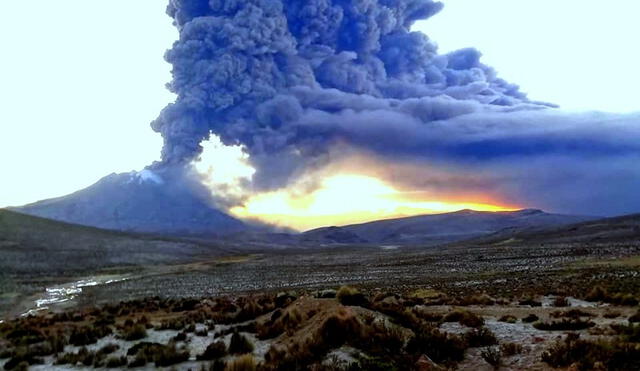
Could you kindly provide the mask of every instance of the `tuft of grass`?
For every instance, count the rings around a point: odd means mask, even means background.
[[[603,317],[608,319],[612,319],[617,318],[621,316],[621,313],[617,311],[607,311],[607,312],[603,314]]]
[[[242,356],[235,359],[227,364],[226,371],[255,371],[257,368],[257,363],[252,355],[247,354]]]
[[[481,327],[479,328],[475,328],[465,333],[464,337],[469,347],[481,347],[495,345],[499,343],[495,335],[492,331],[485,327]]]
[[[590,313],[579,309],[570,309],[572,310],[564,311],[555,311],[551,313],[550,314],[551,317],[556,318],[572,318],[577,319],[581,317],[593,317],[595,316]]]
[[[229,353],[234,354],[241,354],[250,353],[254,351],[254,346],[249,339],[237,332],[232,335],[230,342],[229,349]]]
[[[154,362],[157,367],[166,367],[175,364],[187,361],[190,355],[187,349],[178,349],[174,343],[169,343],[168,345],[164,345],[156,343],[142,342],[133,346],[127,351],[127,355],[134,356],[134,360],[129,363],[129,367],[140,367],[145,365],[149,362]]]
[[[519,301],[519,305],[527,305],[533,307],[541,307],[542,305],[543,304],[539,301],[531,297],[525,297]]]
[[[581,319],[569,319],[565,318],[559,321],[544,322],[540,321],[534,323],[533,327],[539,330],[548,331],[574,331],[586,329],[595,326],[595,323],[589,320],[586,321]]]
[[[443,322],[458,322],[462,325],[473,328],[477,328],[484,325],[484,319],[481,317],[469,311],[463,310],[456,310],[446,314],[443,319]]]
[[[119,357],[115,356],[111,356],[106,360],[105,365],[106,368],[121,368],[127,365],[127,357],[125,356],[121,356]]]
[[[100,339],[112,333],[111,328],[107,327],[102,327],[83,326],[79,327],[74,327],[72,331],[69,339],[69,343],[76,346],[83,346],[87,345],[94,344]]]
[[[142,339],[147,337],[146,326],[139,323],[134,325],[123,328],[118,336],[123,339],[127,341],[133,341]]]
[[[170,343],[169,345],[164,346],[157,351],[154,355],[153,359],[156,367],[167,367],[176,364],[188,361],[190,356],[189,351],[185,349],[180,349],[176,348],[175,344]]]
[[[197,360],[215,360],[224,357],[228,354],[227,347],[223,341],[218,341],[208,345],[203,354],[197,356]]]
[[[528,315],[522,319],[522,322],[526,323],[530,323],[535,322],[539,320],[539,318],[537,315],[533,314],[530,314]]]
[[[640,322],[640,308],[637,312],[629,317],[628,320],[631,323],[636,323]]]
[[[513,315],[512,315],[506,314],[508,315],[504,315],[498,319],[501,322],[511,323],[512,324],[517,322],[517,318]]]
[[[344,305],[349,306],[368,306],[368,301],[365,296],[361,293],[355,288],[348,286],[342,286],[337,292],[336,296],[339,302]]]
[[[579,334],[570,334],[563,340],[559,340],[542,353],[542,361],[556,368],[576,365],[579,370],[603,369],[614,370],[627,370],[640,369],[640,349],[637,345],[619,341],[620,340],[606,341],[589,341],[580,339]]]
[[[458,305],[462,306],[477,305],[483,305],[485,306],[490,305],[494,305],[496,301],[493,298],[486,294],[474,295],[464,297],[458,300]]]
[[[465,351],[467,348],[467,344],[465,340],[459,336],[443,332],[433,327],[426,327],[418,331],[414,337],[410,339],[406,347],[407,352],[411,354],[420,355],[425,354],[434,361],[438,363],[445,362],[457,362],[463,360]]]
[[[631,306],[638,305],[638,299],[633,295],[629,293],[620,293],[611,294],[607,289],[600,286],[595,286],[585,297],[585,301],[596,302],[603,302],[618,305],[627,306]]]
[[[502,353],[503,354],[508,357],[511,356],[522,353],[523,349],[522,345],[517,343],[513,343],[509,342],[511,343],[505,343],[501,344],[500,349]]]
[[[569,306],[569,302],[567,298],[563,296],[556,296],[553,302],[553,306],[558,307],[565,307]]]
[[[488,348],[482,350],[481,352],[481,356],[484,360],[495,368],[498,369],[502,362],[502,355],[500,350],[496,347],[486,347]]]

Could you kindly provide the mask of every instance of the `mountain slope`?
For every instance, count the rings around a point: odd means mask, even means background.
[[[606,242],[610,243],[623,242],[640,242],[640,213],[616,217],[599,219],[575,224],[543,228],[529,228],[517,230],[504,230],[469,242],[479,245],[485,245],[500,244],[501,246],[537,243],[591,243]]]
[[[553,214],[546,213],[540,210],[527,209],[511,212],[481,212],[469,210],[463,210],[451,213],[428,215],[377,221],[367,223],[337,227],[322,228],[309,231],[303,234],[303,240],[307,242],[330,243],[351,243],[356,242],[382,244],[417,244],[432,245],[463,240],[491,234],[504,229],[538,228],[571,224],[596,219],[596,217]]]
[[[12,209],[19,212],[65,222],[115,230],[172,235],[187,235],[212,236],[241,231],[248,228],[244,223],[218,210],[211,206],[210,195],[195,182],[187,183],[186,178],[167,170],[161,171],[146,170],[123,174],[112,174],[103,178],[92,186],[66,196],[42,201]]]
[[[103,267],[164,263],[174,263],[190,261],[197,257],[204,256],[209,257],[230,253],[224,249],[212,244],[206,244],[148,235],[140,235],[69,224],[0,209],[0,277],[4,274],[33,277],[35,276],[64,275],[82,272],[92,272]]]

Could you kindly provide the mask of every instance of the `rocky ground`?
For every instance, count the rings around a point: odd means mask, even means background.
[[[385,247],[377,248],[348,247],[317,250],[291,250],[232,256],[193,263],[150,267],[83,286],[56,286],[22,302],[23,310],[45,296],[70,291],[58,303],[48,302],[27,316],[9,315],[0,326],[0,365],[6,369],[25,367],[36,369],[124,368],[221,369],[405,370],[410,369],[503,369],[507,370],[564,368],[579,369],[637,369],[640,365],[640,330],[638,309],[640,254],[638,243],[558,244],[532,244],[508,248],[500,245],[422,249]]]

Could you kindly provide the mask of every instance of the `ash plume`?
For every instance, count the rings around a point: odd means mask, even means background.
[[[297,167],[319,158],[332,140],[336,140],[340,134],[315,125],[311,116],[369,112],[384,111],[418,117],[423,121],[446,119],[481,109],[483,104],[493,106],[514,106],[529,102],[516,86],[499,79],[491,68],[480,63],[480,53],[472,48],[445,55],[437,55],[437,46],[422,33],[409,31],[415,21],[430,17],[442,10],[442,4],[431,0],[307,1],[258,0],[242,1],[173,0],[167,8],[180,32],[180,38],[165,57],[173,66],[173,80],[168,87],[179,96],[176,102],[166,107],[152,127],[164,136],[163,161],[167,163],[189,162],[201,152],[200,143],[214,133],[226,143],[245,145],[258,168],[257,180],[274,153],[284,159],[283,179]]]
[[[280,188],[300,174],[328,162],[332,148],[338,143],[369,151],[389,162],[422,161],[453,171],[492,173],[487,182],[494,189],[508,189],[513,198],[524,197],[513,189],[530,189],[524,200],[549,205],[560,205],[567,212],[583,205],[584,200],[572,194],[573,201],[551,202],[544,193],[551,180],[585,182],[605,187],[612,172],[602,167],[607,163],[628,164],[640,156],[638,116],[619,117],[590,114],[577,117],[557,112],[549,104],[529,101],[516,85],[503,81],[492,68],[480,62],[481,52],[470,48],[439,55],[436,44],[421,32],[410,31],[414,22],[432,17],[444,7],[439,1],[422,0],[171,0],[167,11],[181,35],[165,57],[173,66],[173,80],[168,86],[178,99],[164,109],[151,126],[164,137],[163,165],[186,165],[197,159],[202,151],[201,142],[216,134],[226,145],[243,145],[256,172],[251,182],[256,191]],[[625,165],[617,171],[624,175],[624,189],[640,183],[640,170]],[[595,157],[594,166],[581,178],[564,179],[562,171],[582,166]],[[542,170],[534,180],[517,169],[529,160]],[[611,213],[602,199],[598,212]],[[640,200],[632,199],[631,206],[640,208]],[[611,128],[602,124],[614,120]]]

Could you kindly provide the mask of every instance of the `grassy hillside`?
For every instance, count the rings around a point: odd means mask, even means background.
[[[152,236],[130,234],[74,225],[26,215],[6,210],[0,210],[0,270],[4,275],[32,277],[58,275],[71,275],[84,272],[91,272],[106,267],[139,265],[159,263],[175,263],[187,261],[199,256],[219,255],[224,252],[215,245],[198,244],[191,242]]]
[[[512,230],[506,229],[489,236],[472,241],[466,242],[461,244],[477,243],[483,244],[520,245],[524,243],[530,244],[539,243],[537,244],[545,243],[549,244],[560,243],[578,243],[582,244],[595,243],[612,243],[635,242],[640,241],[640,214],[634,214],[618,217],[601,219],[563,226],[548,228],[532,228],[521,230]]]

